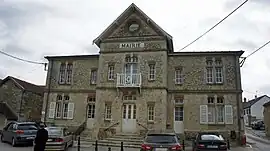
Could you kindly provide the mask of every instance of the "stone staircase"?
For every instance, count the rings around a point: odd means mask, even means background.
[[[140,148],[141,145],[143,141],[143,137],[140,136],[135,134],[117,134],[113,136],[102,140],[98,140],[98,146],[118,147],[122,146],[121,145],[121,142],[123,142],[123,146],[125,147],[132,148]],[[81,136],[81,146],[89,147],[91,146],[95,146],[96,141],[91,139],[91,138]],[[78,144],[76,143],[75,143],[76,145]]]

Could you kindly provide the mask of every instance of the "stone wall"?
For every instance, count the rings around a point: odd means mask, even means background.
[[[268,107],[264,107],[264,113],[263,111],[264,116],[265,130],[266,136],[269,137],[270,137],[270,106],[266,106]]]

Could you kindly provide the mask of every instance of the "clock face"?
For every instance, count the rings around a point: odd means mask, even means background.
[[[131,32],[134,32],[139,29],[139,25],[135,23],[133,25],[132,23],[129,27],[129,31]]]

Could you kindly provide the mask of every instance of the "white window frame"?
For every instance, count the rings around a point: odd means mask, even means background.
[[[56,102],[56,109],[55,113],[57,114],[55,114],[56,118],[59,118],[57,119],[62,118],[62,102],[60,100]]]
[[[90,75],[90,84],[96,84],[97,82],[97,69],[92,69]]]
[[[66,84],[71,84],[72,82],[73,67],[73,64],[71,63],[67,63],[66,68]]]
[[[115,71],[114,67],[115,69],[114,65],[109,65],[108,68],[108,80],[114,80],[114,72]]]
[[[59,75],[59,84],[65,84],[66,80],[66,70],[67,68],[66,63],[62,63],[60,64]]]
[[[174,110],[174,121],[183,121],[184,119],[184,109],[183,105],[175,105]],[[178,109],[180,110],[177,110]]]
[[[155,109],[154,105],[148,105],[147,107],[147,111],[148,115],[147,113],[148,120],[149,122],[153,122],[155,118]]]
[[[214,82],[214,68],[212,67],[207,67],[206,70],[206,82],[209,84],[213,84]]]
[[[221,67],[215,67],[215,82],[218,83],[223,83],[223,68]]]
[[[87,118],[90,119],[88,118],[93,119],[94,119],[96,115],[95,113],[96,107],[95,102],[96,104],[96,100],[95,96],[88,96],[87,101],[88,102],[87,109]]]
[[[69,104],[68,102],[63,102],[62,109],[62,118],[64,119],[68,119],[68,110],[69,106],[68,108]]]
[[[156,79],[156,66],[153,62],[152,64],[149,64],[149,70],[148,79],[152,81]]]
[[[105,120],[112,120],[112,105],[110,104],[105,104]]]
[[[183,69],[177,68],[175,70],[175,84],[183,84],[184,82],[184,80]]]

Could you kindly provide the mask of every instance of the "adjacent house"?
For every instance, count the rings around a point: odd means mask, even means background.
[[[263,113],[264,117],[265,128],[265,132],[267,137],[270,137],[270,102],[268,102],[263,105],[264,107]]]
[[[85,122],[87,123],[87,134],[93,139],[106,129],[110,129],[115,133],[139,134],[151,129],[173,129],[180,134],[190,136],[199,131],[220,131],[227,135],[232,131],[236,132],[237,138],[244,133],[242,113],[242,92],[239,59],[243,51],[175,52],[173,47],[172,36],[168,34],[134,4],[131,4],[115,21],[93,41],[100,48],[99,55],[49,56],[45,57],[49,62],[43,108],[45,122],[60,125],[78,126]]]
[[[41,117],[41,111],[42,107],[43,97],[44,86],[39,86],[19,79],[11,76],[7,76],[0,84],[0,116],[1,120],[0,121],[0,125],[4,125],[5,124],[4,120],[32,120],[39,121]]]
[[[250,126],[251,122],[253,122],[255,120],[262,120],[264,118],[263,113],[263,108],[264,110],[263,104],[264,104],[270,101],[270,97],[266,95],[262,95],[264,96],[257,97],[256,95],[254,99],[247,101],[245,97],[244,100],[243,104],[245,124],[247,126]]]

